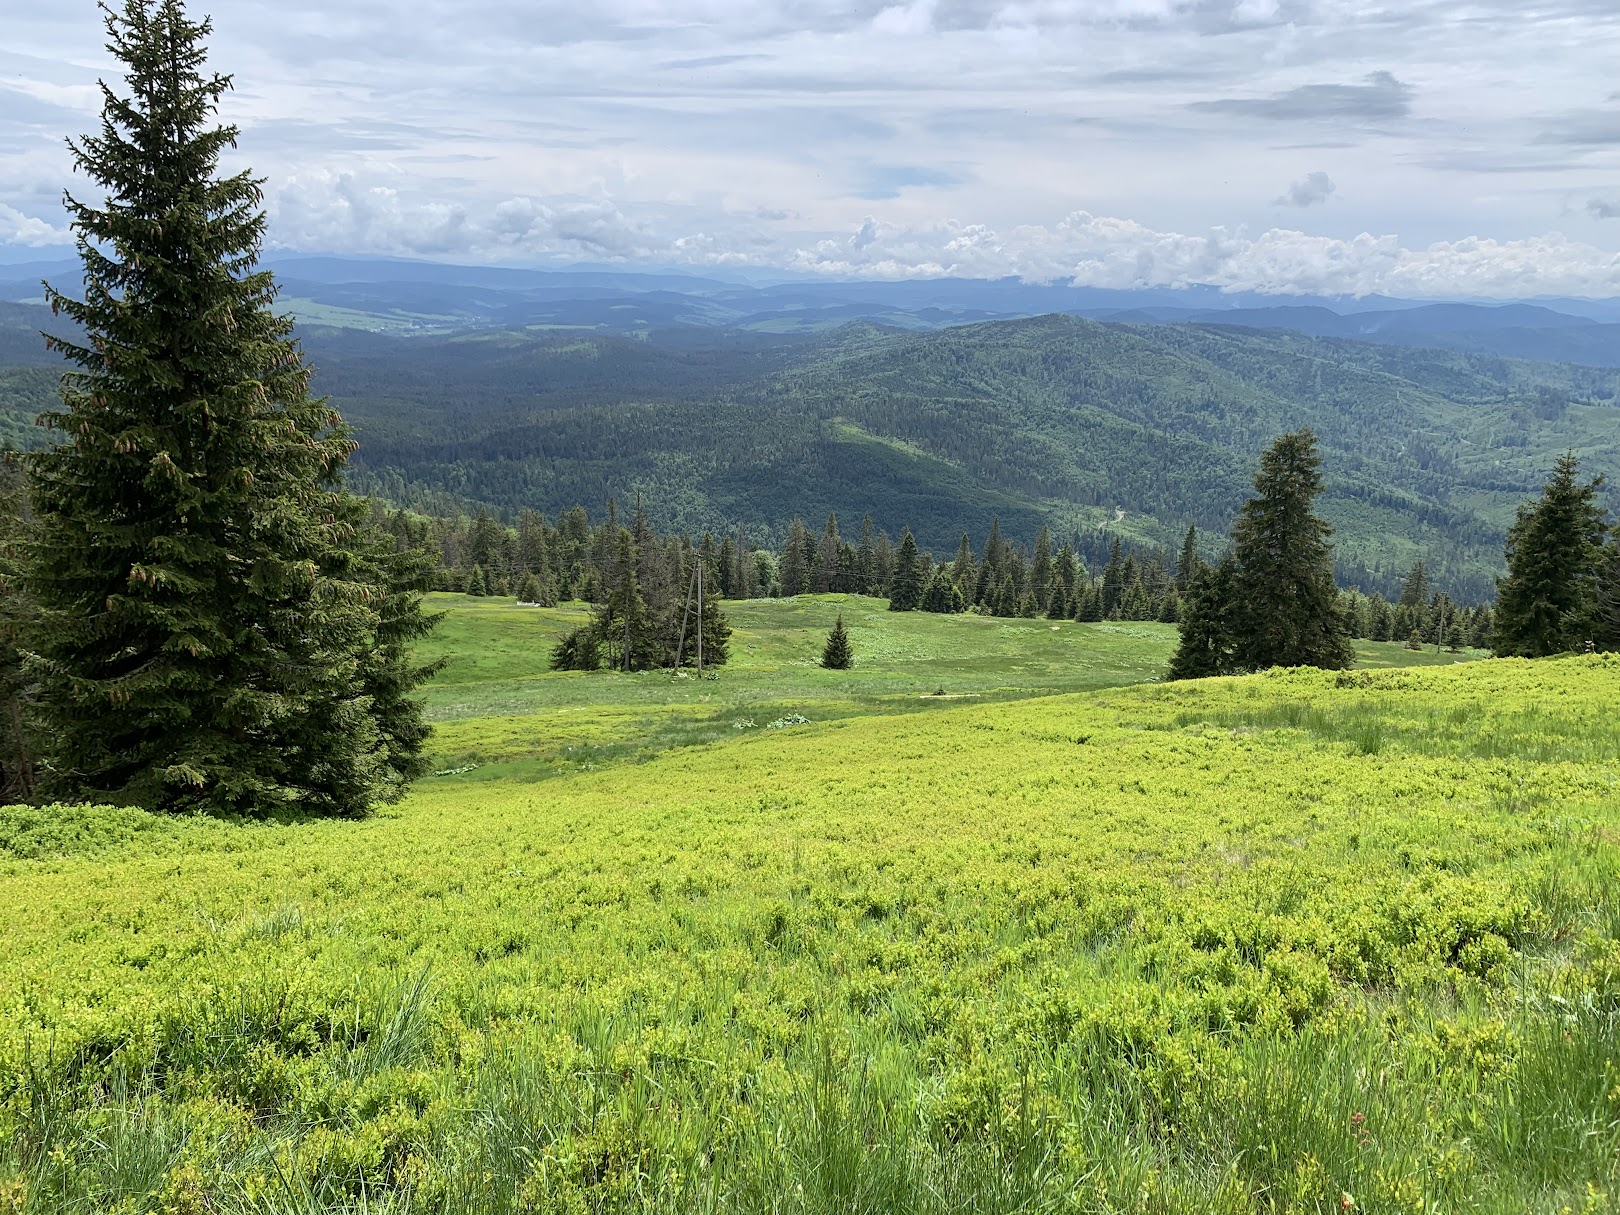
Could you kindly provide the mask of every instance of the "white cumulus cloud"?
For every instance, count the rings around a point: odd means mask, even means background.
[[[66,227],[55,226],[44,220],[27,215],[7,204],[0,202],[0,244],[14,244],[32,248],[69,244],[72,238]]]

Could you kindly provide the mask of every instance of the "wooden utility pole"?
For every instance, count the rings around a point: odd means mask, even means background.
[[[696,554],[697,616],[696,657],[696,676],[701,680],[703,673],[703,561],[701,549],[697,549]]]
[[[683,612],[677,647],[676,664],[675,671],[679,671],[684,661],[684,644],[686,627],[690,614],[696,571],[694,570],[693,580],[689,580],[687,595],[683,598]]]

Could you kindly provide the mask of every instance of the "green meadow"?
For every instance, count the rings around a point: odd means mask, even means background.
[[[825,599],[731,605],[734,657],[715,680],[547,673],[546,650],[578,611],[444,597],[446,670],[429,693],[443,775],[365,821],[229,822],[99,808],[0,811],[0,1212],[902,1212],[1546,1212],[1609,1212],[1620,1191],[1620,658],[1471,661],[1382,647],[1362,651],[1363,669],[1157,684],[1173,629],[891,615],[877,601]],[[812,665],[836,612],[850,625],[858,666],[839,674]]]
[[[798,716],[817,722],[880,714],[939,711],[963,705],[1107,688],[1159,679],[1178,638],[1175,626],[1140,622],[1095,623],[888,612],[886,599],[834,594],[727,603],[725,610],[733,628],[729,662],[700,682],[693,673],[552,673],[549,652],[566,632],[586,620],[587,606],[578,602],[556,608],[520,607],[511,599],[434,594],[428,606],[446,615],[423,654],[446,657],[446,666],[426,690],[438,769],[479,766],[462,779],[532,778],[628,760],[645,760],[674,746],[719,742]],[[1481,654],[1407,650],[1397,643],[1360,642],[1357,661],[1364,667],[1455,663]],[[840,613],[851,632],[857,663],[848,671],[825,671],[817,664],[825,638]]]

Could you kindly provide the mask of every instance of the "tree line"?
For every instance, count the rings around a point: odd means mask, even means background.
[[[628,527],[636,557],[639,588],[653,617],[668,617],[670,586],[687,593],[694,552],[705,554],[708,595],[723,599],[771,598],[813,593],[847,593],[889,598],[894,609],[1059,619],[1178,622],[1191,577],[1205,568],[1197,526],[1190,526],[1175,557],[1103,534],[1067,539],[1054,547],[1050,530],[1042,527],[1031,544],[1008,538],[994,517],[982,547],[964,533],[953,556],[939,560],[902,527],[898,545],[866,515],[853,535],[842,534],[836,514],[830,514],[819,535],[795,518],[781,548],[753,548],[749,530],[740,526],[723,537],[657,533],[640,502]],[[577,504],[551,521],[534,508],[520,511],[513,526],[504,524],[485,508],[468,515],[428,516],[377,506],[376,526],[389,532],[401,547],[417,548],[436,566],[435,588],[477,595],[511,595],[523,602],[551,605],[576,598],[600,605],[619,580],[618,536],[628,528],[611,498],[600,520]],[[1340,593],[1340,605],[1350,637],[1422,645],[1489,646],[1494,617],[1489,604],[1464,604],[1433,585],[1423,560],[1410,568],[1395,600],[1353,589]],[[643,568],[653,560],[674,574]],[[621,665],[603,654],[602,665]]]

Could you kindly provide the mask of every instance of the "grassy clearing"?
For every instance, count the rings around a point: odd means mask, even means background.
[[[0,815],[0,1200],[35,1211],[428,1211],[1069,1212],[1608,1211],[1620,1190],[1620,740],[1613,722],[1620,661],[1587,658],[1345,673],[1290,673],[825,719],[670,752],[634,770],[570,772],[551,780],[436,781],[373,821],[294,825],[156,821],[136,811]],[[894,671],[875,670],[872,705],[915,694]],[[757,663],[785,662],[797,642],[765,640]],[[823,704],[861,704],[837,687]]]
[[[428,688],[430,715],[437,727],[433,753],[437,770],[479,766],[454,780],[530,779],[650,758],[675,747],[722,741],[797,715],[817,722],[878,714],[924,712],[984,702],[1093,690],[1154,680],[1164,672],[1176,642],[1175,626],[1141,622],[1085,623],[887,612],[885,600],[835,594],[726,604],[733,629],[730,660],[713,679],[673,678],[667,673],[551,673],[547,661],[556,640],[587,617],[582,603],[551,609],[518,607],[513,599],[433,595],[433,606],[449,614],[425,652],[449,654],[449,665]],[[1361,643],[1358,656],[1363,666],[1444,664],[1478,656],[1409,651],[1392,643]],[[840,612],[851,632],[857,663],[850,671],[825,671],[817,665],[822,645]]]

